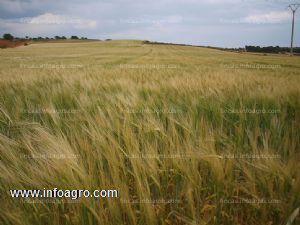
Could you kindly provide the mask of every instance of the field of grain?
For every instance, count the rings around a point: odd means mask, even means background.
[[[300,58],[276,55],[257,55],[234,53],[204,48],[166,45],[146,45],[139,41],[92,42],[35,44],[17,48],[0,50],[0,225],[80,225],[136,224],[147,225],[165,224],[172,225],[181,224],[200,225],[209,224],[284,225],[293,220],[293,224],[300,224],[297,210],[300,206]],[[42,200],[37,203],[14,198],[9,195],[9,189],[84,189],[115,188],[119,190],[119,199],[81,198],[73,202],[61,200],[53,203]]]

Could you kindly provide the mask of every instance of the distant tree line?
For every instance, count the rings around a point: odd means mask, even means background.
[[[163,42],[154,42],[146,40],[146,41],[142,42],[145,44],[160,45],[171,45],[184,46],[203,47],[225,51],[243,52],[247,51],[248,52],[270,53],[281,53],[290,52],[290,48],[286,47],[282,47],[276,46],[275,47],[271,46],[266,47],[254,46],[245,46],[245,48],[226,48],[207,46],[200,46],[184,44],[165,43]],[[294,47],[294,53],[300,53],[300,47],[296,47],[295,49]]]
[[[246,51],[248,52],[252,52],[267,53],[278,53],[289,52],[290,50],[291,49],[287,47],[283,47],[275,46],[276,47],[270,46],[266,47],[254,46],[245,46]],[[296,53],[300,53],[300,49],[299,47],[295,47],[297,48],[294,48],[294,52]]]
[[[182,46],[192,46],[194,45],[182,44],[169,43],[165,42],[155,42],[146,40],[142,42],[144,43],[142,44],[160,45],[167,45]],[[201,47],[199,46],[193,46],[196,47]]]
[[[7,33],[3,35],[3,39],[8,40],[13,40],[14,38],[11,34]]]
[[[146,40],[142,42],[145,44],[158,45],[166,45],[183,46],[200,47],[204,47],[212,49],[220,50],[225,51],[243,51],[246,49],[242,48],[223,48],[219,47],[205,46],[198,45],[184,44],[179,44],[163,42],[154,42]]]
[[[55,36],[54,38],[44,37],[33,37],[25,36],[25,38],[14,37],[14,36],[8,33],[6,33],[3,35],[3,39],[12,41],[13,40],[55,40],[53,39],[58,40],[63,40],[68,39],[67,37],[63,36]],[[87,37],[83,37],[79,38],[80,37],[74,35],[69,38],[71,39],[77,40],[76,39],[86,40],[88,39]]]

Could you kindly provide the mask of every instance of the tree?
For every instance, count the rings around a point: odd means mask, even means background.
[[[80,39],[76,36],[71,36],[71,39]]]
[[[14,38],[11,34],[7,33],[3,35],[3,39],[8,40],[13,40]]]
[[[66,38],[65,36],[60,36],[62,37],[58,36],[53,37],[57,40],[63,39],[67,39]]]

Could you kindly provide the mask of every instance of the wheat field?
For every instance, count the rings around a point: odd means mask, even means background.
[[[164,224],[168,225],[185,224],[195,225],[214,224],[234,225],[239,224],[253,225],[300,224],[297,210],[300,206],[300,63],[300,58],[281,55],[264,55],[228,52],[199,47],[145,44],[141,41],[97,41],[91,42],[33,44],[17,48],[0,50],[0,225],[69,225],[73,224],[98,225],[116,224],[149,225]],[[8,189],[51,189],[56,187],[63,189],[82,189],[117,188],[120,196],[115,199],[80,198],[76,201],[41,202],[30,202],[10,197]]]

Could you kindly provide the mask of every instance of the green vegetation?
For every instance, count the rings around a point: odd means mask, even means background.
[[[245,47],[248,52],[253,52],[270,53],[277,53],[286,52],[290,52],[290,48],[286,47],[281,47],[277,46],[275,47],[271,46],[267,47],[253,46],[247,46]],[[295,47],[297,48],[294,48],[294,52],[296,53],[300,53],[300,49],[299,47]]]
[[[10,40],[10,41],[14,39],[14,38],[11,34],[7,33],[6,32],[3,36],[3,39],[6,40]]]
[[[300,58],[275,55],[266,56],[234,53],[199,47],[164,45],[149,45],[139,41],[110,41],[105,42],[52,43],[34,44],[20,48],[0,50],[0,218],[1,224],[9,225],[134,224],[154,225],[158,224],[225,225],[239,224],[256,225],[286,224],[290,216],[300,205],[300,128],[300,76]],[[24,200],[11,198],[8,189],[91,189],[118,188],[120,199],[79,199],[77,203],[64,202],[56,203],[46,202],[30,204]],[[294,224],[300,223],[299,215]],[[65,157],[57,158],[52,155],[60,155]]]

